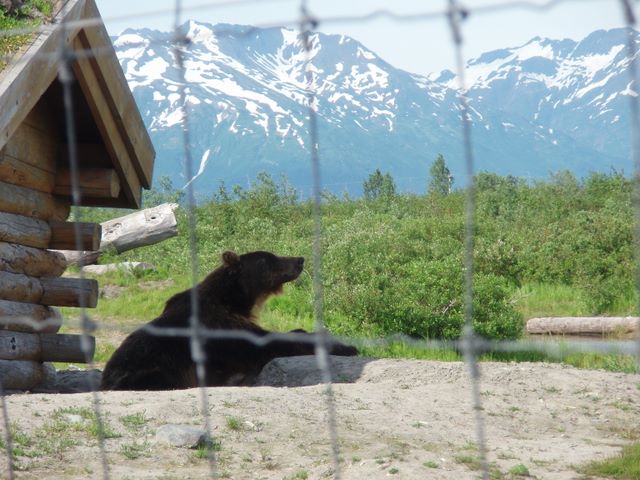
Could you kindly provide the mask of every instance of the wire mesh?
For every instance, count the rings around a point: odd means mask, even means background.
[[[193,181],[187,185],[187,206],[191,271],[190,314],[189,318],[190,330],[190,348],[192,360],[196,366],[196,377],[200,395],[201,413],[208,438],[206,445],[211,478],[217,478],[217,472],[215,454],[213,448],[208,400],[206,389],[206,357],[204,347],[204,340],[201,334],[199,294],[197,287],[199,274],[199,268],[196,229],[196,203]],[[183,149],[185,178],[189,179],[193,178],[193,162],[191,150],[190,119],[186,91],[186,80],[184,56],[184,49],[188,48],[189,42],[180,28],[180,22],[182,10],[182,4],[181,0],[176,0],[175,7],[174,45],[173,49],[179,73],[179,85],[180,105],[183,128]]]
[[[257,24],[256,28],[274,26],[298,26],[305,54],[305,68],[313,207],[313,274],[315,337],[292,333],[286,334],[274,333],[262,336],[242,331],[213,331],[204,329],[199,323],[199,305],[197,288],[192,288],[190,328],[160,328],[143,324],[142,329],[155,335],[189,337],[199,385],[202,420],[210,437],[211,423],[206,389],[204,343],[207,339],[241,339],[262,346],[279,340],[314,343],[317,363],[326,387],[327,416],[332,455],[334,478],[341,478],[337,413],[332,389],[328,347],[331,339],[324,323],[324,302],[322,268],[322,234],[320,144],[317,125],[316,99],[313,74],[310,65],[312,31],[320,25],[363,22],[384,18],[399,22],[420,22],[443,18],[448,20],[455,48],[461,109],[461,126],[466,168],[465,273],[465,325],[463,337],[458,341],[418,340],[402,335],[376,339],[351,338],[338,340],[352,341],[360,346],[381,346],[402,342],[426,349],[452,349],[463,352],[470,371],[476,434],[483,478],[489,478],[487,448],[479,389],[480,373],[477,356],[485,352],[537,351],[558,356],[570,352],[593,352],[636,355],[640,367],[640,335],[636,341],[580,342],[565,341],[562,345],[545,342],[526,341],[508,342],[486,341],[473,332],[473,264],[475,213],[475,199],[473,145],[464,67],[462,23],[468,15],[490,14],[515,9],[546,11],[572,0],[530,1],[509,1],[466,10],[455,0],[449,0],[448,7],[402,15],[386,8],[357,15],[341,15],[317,18],[310,14],[306,0],[301,0],[299,18],[276,23]],[[138,16],[145,18],[173,13],[175,17],[173,48],[180,78],[179,87],[183,127],[183,148],[186,178],[193,178],[193,172],[185,71],[184,50],[188,48],[188,39],[180,32],[179,23],[181,15],[242,4],[264,3],[264,0],[232,0],[206,3],[186,8],[177,0],[174,8],[141,12]],[[636,23],[633,1],[620,0],[629,33],[627,46],[628,68],[633,94],[629,95],[631,115],[630,145],[635,167],[635,253],[640,251],[640,109],[637,49],[632,33]],[[65,43],[55,55],[59,65],[59,78],[64,94],[65,120],[72,184],[73,205],[81,205],[71,87],[73,61],[79,58],[90,58],[111,52],[106,50],[73,50]],[[194,187],[190,182],[187,188],[187,205],[192,287],[196,286],[199,278]],[[82,330],[82,349],[86,356],[88,365],[93,368],[88,336],[97,329],[108,329],[119,325],[92,321],[86,312],[86,300],[82,294],[80,321],[74,325]],[[98,435],[103,478],[108,479],[110,474],[108,457],[106,453],[99,392],[89,376],[94,411],[98,425]],[[14,479],[11,426],[3,385],[0,383],[0,394],[9,479]],[[13,29],[0,32],[0,36],[49,32],[56,25],[34,28]],[[58,28],[83,28],[101,24],[101,19],[86,19],[72,22],[63,22]],[[217,479],[216,459],[213,450],[208,448],[210,476]],[[38,330],[54,323],[24,319],[24,324]],[[80,230],[75,228],[75,241],[79,251],[82,244]],[[26,62],[32,59],[24,55],[16,62]],[[131,19],[137,14],[108,19]],[[640,290],[640,268],[636,278]],[[73,320],[66,324],[74,327]],[[274,3],[282,0],[268,0]]]

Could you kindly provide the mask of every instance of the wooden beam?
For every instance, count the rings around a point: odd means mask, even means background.
[[[32,247],[39,248],[48,248],[50,243],[51,233],[51,229],[48,223],[42,220],[22,216],[13,214],[0,212],[0,241]]]
[[[52,173],[32,165],[10,155],[3,151],[0,151],[0,181],[11,184],[18,185],[42,192],[51,193],[53,190],[55,182],[55,175]]]
[[[98,300],[98,284],[96,280],[92,279],[70,278],[66,277],[46,278],[39,278],[26,275],[0,271],[0,299],[13,301],[51,306],[58,306],[95,308]]]
[[[41,334],[0,331],[0,359],[7,360],[28,360],[40,362],[64,362],[85,363],[92,360],[95,353],[95,338],[91,336],[86,336],[87,350],[86,355],[82,348],[83,336],[67,334]]]
[[[56,333],[62,325],[62,317],[58,310],[54,308],[41,305],[10,301],[6,300],[0,300],[0,329],[24,332]]]
[[[99,77],[103,91],[108,92],[108,102],[115,122],[120,130],[127,133],[124,138],[127,149],[142,185],[146,188],[151,188],[155,152],[141,115],[129,87],[123,71],[118,62],[110,38],[102,22],[83,29],[84,42],[86,47],[98,50],[103,54],[95,56],[94,61],[96,68],[100,73]],[[101,18],[94,0],[87,0],[86,5],[86,17]]]
[[[76,222],[65,222],[53,221],[49,223],[51,230],[51,237],[47,248],[59,250],[98,250],[101,241],[102,231],[101,225],[96,223]],[[80,238],[80,245],[77,244],[76,237],[76,231],[78,231]]]
[[[118,176],[115,170],[106,168],[84,168],[79,171],[78,176],[79,191],[83,199],[87,197],[100,199],[107,198],[118,198],[121,186]],[[63,196],[71,197],[73,192],[71,174],[69,170],[62,169],[57,172],[53,193]]]
[[[0,211],[44,220],[64,220],[68,217],[70,210],[70,203],[52,195],[16,185],[0,182]]]
[[[41,384],[46,383],[55,377],[55,370],[53,366],[47,363],[32,361],[0,360],[0,381],[5,390],[29,390]]]
[[[127,134],[126,130],[122,131],[113,116],[110,101],[104,88],[104,80],[96,72],[98,67],[94,58],[80,58],[73,65],[74,73],[91,111],[94,120],[103,139],[108,152],[121,179],[122,190],[129,202],[131,207],[139,208],[141,204],[141,183],[124,139]],[[74,40],[73,45],[75,49],[80,50],[90,49],[91,47],[82,30]]]
[[[179,204],[168,203],[142,210],[125,216],[106,221],[101,224],[103,232],[99,249],[88,250],[83,252],[75,251],[61,251],[69,265],[89,265],[95,263],[103,251],[113,249],[118,253],[160,242],[177,234],[177,223],[174,212]]]
[[[166,203],[157,206],[139,211],[101,223],[103,232],[102,239],[100,245],[100,250],[104,251],[112,248],[119,253],[144,246],[151,245],[177,235],[177,223],[174,212],[178,205],[174,203]]]
[[[0,242],[0,271],[23,274],[36,277],[59,277],[65,271],[67,264],[64,255],[58,252],[40,249],[4,242]]]
[[[70,44],[76,33],[82,26],[74,22],[81,18],[85,9],[85,0],[68,0],[52,22],[41,27],[43,31],[33,42],[18,61],[8,66],[0,78],[0,150],[4,147],[19,126],[57,76],[60,59],[60,53],[64,47]],[[65,18],[65,28],[62,27],[61,18]]]
[[[57,167],[58,147],[60,140],[51,130],[60,126],[49,123],[48,130],[44,125],[50,116],[43,102],[39,101],[31,110],[23,121],[17,128],[2,150],[5,155],[19,160],[29,165],[43,170],[54,175]]]
[[[81,250],[97,250],[99,246],[101,237],[101,224],[74,222],[65,222],[53,221],[49,223],[35,218],[30,218],[20,215],[0,212],[0,242],[12,243],[31,247],[72,250],[76,250],[75,228],[79,229],[81,242],[79,246]]]
[[[78,307],[95,308],[97,305],[99,292],[98,283],[95,279],[62,277],[58,278],[44,278],[40,279],[43,292],[42,297],[39,303],[50,306],[59,306]]]

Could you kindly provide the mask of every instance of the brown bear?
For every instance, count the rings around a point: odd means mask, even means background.
[[[304,259],[300,257],[280,257],[269,252],[259,251],[241,255],[228,251],[222,255],[222,264],[197,285],[198,313],[200,323],[204,328],[219,330],[244,330],[262,337],[270,333],[257,325],[257,312],[269,296],[283,292],[283,284],[296,279],[303,270]],[[189,336],[155,336],[143,327],[128,336],[106,364],[101,381],[101,390],[166,390],[197,387],[196,366],[192,358]],[[212,338],[203,341],[207,386],[236,385],[249,384],[269,361],[277,357],[314,354],[313,334],[295,329],[296,335],[308,335],[310,341],[275,340],[259,346],[249,340],[226,338]],[[186,290],[170,298],[160,316],[148,324],[157,328],[186,328],[190,326],[191,304],[191,290]],[[329,345],[330,353],[336,355],[357,355],[357,348],[333,341]]]

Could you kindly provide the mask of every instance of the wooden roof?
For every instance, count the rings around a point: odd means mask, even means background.
[[[140,208],[142,188],[150,188],[155,154],[152,144],[130,90],[94,0],[66,0],[50,24],[44,26],[31,45],[14,58],[0,74],[0,151],[9,143],[21,124],[35,115],[59,130],[62,141],[57,152],[51,152],[60,168],[68,167],[68,160],[62,90],[58,77],[61,51],[68,46],[75,53],[72,64],[73,112],[75,120],[79,167],[84,168],[114,168],[121,186],[118,198],[83,197],[82,205],[110,206]]]

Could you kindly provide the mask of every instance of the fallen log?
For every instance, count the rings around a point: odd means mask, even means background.
[[[640,318],[636,317],[542,317],[529,319],[526,324],[526,333],[531,334],[579,335],[590,335],[629,334],[639,331]]]
[[[119,263],[115,263],[99,265],[88,265],[81,268],[82,272],[87,274],[102,275],[109,272],[120,271],[127,273],[137,273],[151,270],[155,270],[155,266],[145,262],[123,262]]]
[[[32,361],[0,360],[0,379],[3,389],[8,390],[28,390],[40,384],[54,381],[56,373],[54,368],[51,364]]]
[[[92,360],[95,352],[95,338],[91,336],[85,337],[87,353],[83,352],[83,336],[67,334],[43,334],[0,331],[0,359],[7,360],[28,360],[40,362],[64,362],[85,363]]]
[[[177,223],[174,212],[178,205],[174,203],[166,203],[159,206],[135,212],[131,214],[101,223],[102,231],[102,237],[98,251],[88,251],[82,252],[59,250],[65,257],[68,264],[73,264],[83,266],[95,263],[103,251],[110,250],[120,253],[133,249],[158,243],[177,234]]]

